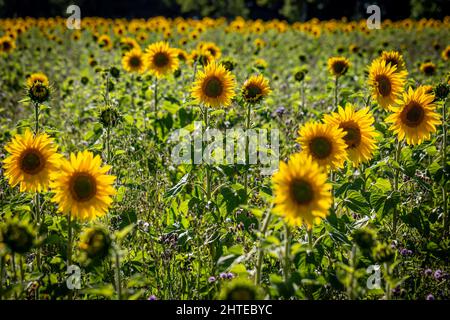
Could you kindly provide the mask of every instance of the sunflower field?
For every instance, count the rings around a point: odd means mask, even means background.
[[[364,299],[440,300],[450,298],[450,250],[448,97],[450,90],[450,18],[394,21],[383,20],[380,29],[369,29],[366,22],[341,20],[296,22],[214,18],[199,19],[154,17],[147,19],[82,18],[79,28],[70,28],[64,18],[15,18],[0,21],[0,299],[55,300],[121,299],[125,300]],[[232,129],[241,141],[227,149]],[[255,154],[275,160],[272,171]],[[180,145],[187,146],[181,160],[177,157]],[[251,139],[248,132],[258,132],[257,140]],[[243,156],[238,161],[234,153],[238,148]]]

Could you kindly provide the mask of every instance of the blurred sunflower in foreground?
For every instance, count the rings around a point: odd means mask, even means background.
[[[300,153],[292,154],[287,163],[280,162],[279,171],[273,175],[272,180],[274,185],[275,203],[274,212],[282,216],[292,225],[299,226],[305,223],[308,229],[311,229],[313,225],[328,215],[328,211],[332,203],[331,189],[331,185],[327,183],[327,176],[319,165],[309,156]]]
[[[101,166],[101,160],[99,156],[95,156],[89,151],[85,151],[70,155],[70,161],[63,158],[60,170],[53,175],[51,186],[52,190],[55,194],[52,201],[58,204],[58,210],[63,213],[70,215],[81,220],[92,220],[97,217],[105,215],[112,202],[112,196],[116,193],[113,184],[117,177],[107,174],[111,167],[110,165]]]
[[[343,129],[345,133],[344,140],[347,146],[347,153],[354,166],[358,166],[362,162],[368,162],[372,157],[376,149],[375,140],[377,134],[373,126],[374,118],[367,107],[357,111],[353,105],[347,104],[345,108],[338,106],[338,112],[328,114],[324,116],[324,122],[328,124],[335,125]]]
[[[11,155],[4,160],[5,175],[9,180],[9,184],[13,187],[20,183],[20,192],[24,191],[39,192],[47,190],[50,182],[51,174],[58,169],[61,156],[57,153],[57,147],[54,143],[53,139],[46,134],[38,134],[36,137],[28,128],[23,135],[17,135],[4,147]]]
[[[196,79],[191,90],[192,97],[196,100],[197,103],[202,103],[211,107],[225,107],[231,105],[231,100],[235,95],[235,91],[236,84],[234,76],[220,64],[212,62],[203,69],[205,70],[200,70],[197,75]]]
[[[398,103],[398,107],[393,110],[394,113],[386,118],[386,123],[392,123],[389,129],[398,135],[399,140],[405,140],[409,144],[417,145],[430,138],[431,133],[436,132],[436,125],[440,125],[440,115],[435,112],[436,107],[433,102],[435,97],[431,94],[426,94],[422,87],[415,90],[409,88],[408,92],[404,93],[402,99],[399,99]]]

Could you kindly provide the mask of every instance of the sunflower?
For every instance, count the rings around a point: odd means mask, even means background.
[[[26,84],[28,88],[30,88],[35,84],[39,82],[44,85],[48,86],[49,85],[49,81],[47,76],[45,74],[41,73],[32,73],[26,80]]]
[[[350,63],[348,59],[344,57],[330,57],[327,62],[329,71],[333,76],[338,77],[344,75],[348,70],[350,66]]]
[[[102,35],[98,38],[97,42],[100,47],[101,48],[107,51],[111,50],[113,48],[113,44],[109,36],[107,35]]]
[[[441,55],[444,60],[447,61],[450,59],[450,45],[448,46],[442,51]]]
[[[199,65],[206,66],[215,60],[214,59],[214,58],[209,51],[198,49],[196,49],[191,52],[190,57],[193,61],[196,61],[201,64]]]
[[[390,64],[392,66],[396,66],[396,72],[406,72],[407,74],[406,65],[403,57],[399,52],[395,51],[383,51],[380,58],[386,62],[386,64]]]
[[[435,97],[431,94],[426,94],[423,88],[419,87],[417,90],[409,89],[398,102],[398,107],[393,110],[394,113],[387,117],[386,122],[393,123],[389,129],[398,135],[398,139],[401,140],[406,139],[406,143],[415,145],[421,143],[425,140],[429,139],[431,133],[436,132],[436,125],[440,124],[440,115],[435,112],[436,107],[433,101]]]
[[[353,105],[347,103],[345,109],[339,106],[338,111],[329,115],[325,115],[324,122],[328,124],[336,125],[345,131],[344,140],[347,146],[347,153],[354,166],[358,166],[362,162],[366,162],[371,159],[376,148],[375,142],[375,138],[377,135],[373,126],[374,118],[370,112],[368,107],[357,111]]]
[[[234,89],[235,91],[236,84],[234,76],[221,65],[213,62],[205,67],[203,71],[199,71],[191,91],[192,96],[196,101],[198,103],[203,103],[211,107],[218,107],[222,106],[225,107],[231,104],[231,100],[235,95]]]
[[[245,82],[242,87],[242,96],[245,101],[249,103],[255,104],[261,102],[263,98],[265,98],[271,91],[268,80],[264,76],[260,74],[261,75],[254,75],[249,78]]]
[[[133,49],[139,49],[140,47],[138,43],[135,39],[129,37],[125,37],[120,39],[120,45],[123,51],[129,51]]]
[[[9,53],[13,51],[15,48],[16,47],[15,42],[13,39],[7,36],[5,36],[0,38],[0,53],[5,52],[5,53]]]
[[[132,49],[125,54],[122,59],[122,63],[123,67],[127,72],[132,73],[137,73],[141,74],[145,71],[146,67],[144,61],[142,51],[139,49]]]
[[[70,155],[70,161],[63,159],[60,170],[52,176],[51,188],[55,194],[51,200],[59,205],[58,210],[63,213],[67,213],[81,220],[92,220],[99,216],[105,215],[112,201],[111,196],[115,195],[115,190],[112,184],[117,177],[107,174],[111,167],[110,165],[101,166],[101,160],[99,156],[95,156],[89,151],[85,151]]]
[[[13,187],[20,183],[20,192],[27,191],[36,192],[47,191],[51,173],[58,169],[60,161],[60,156],[57,152],[57,147],[54,143],[53,139],[46,134],[38,134],[36,137],[28,128],[23,135],[17,135],[4,147],[11,155],[4,160],[5,175],[9,180],[9,184]]]
[[[347,157],[346,152],[345,133],[342,129],[335,125],[312,122],[311,120],[299,129],[299,136],[297,139],[302,148],[302,153],[310,156],[322,166],[329,167],[332,169],[342,167]]]
[[[425,62],[420,65],[420,71],[424,73],[425,75],[430,76],[434,75],[436,71],[436,66],[434,63],[430,62]]]
[[[286,219],[288,223],[297,226],[305,223],[309,229],[322,218],[325,218],[332,203],[331,189],[331,185],[327,183],[327,176],[315,161],[310,157],[300,153],[292,154],[287,163],[280,162],[279,171],[273,175],[272,180],[274,185],[275,205],[274,212],[280,215]]]
[[[395,101],[402,92],[405,81],[406,74],[402,72],[400,73],[396,72],[396,67],[386,63],[386,61],[379,59],[374,60],[369,69],[369,75],[368,80],[369,84],[372,89],[372,96],[385,110],[395,105]]]
[[[169,47],[168,43],[164,42],[158,42],[148,46],[145,53],[144,58],[146,62],[148,69],[152,73],[157,77],[164,77],[165,75],[173,73],[178,67],[179,63],[177,56],[177,51],[174,49]]]
[[[211,54],[211,56],[215,59],[219,59],[221,56],[221,50],[215,43],[211,42],[202,42],[198,45],[198,49],[202,51],[206,51]]]

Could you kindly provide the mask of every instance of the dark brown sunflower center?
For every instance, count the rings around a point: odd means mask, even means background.
[[[77,173],[72,179],[70,183],[71,189],[71,193],[73,197],[76,201],[84,202],[89,200],[95,196],[97,191],[96,181],[91,175],[84,173]]]
[[[210,77],[206,82],[204,86],[204,94],[209,97],[212,98],[216,98],[220,96],[222,94],[223,90],[223,86],[222,82],[219,78],[215,77]]]
[[[415,127],[419,126],[422,122],[424,118],[425,114],[423,107],[419,104],[415,102],[411,103],[405,107],[401,114],[403,123],[407,125],[409,127]]]
[[[379,92],[383,97],[388,96],[391,94],[391,83],[390,79],[386,76],[385,75],[381,75],[377,77],[376,81],[378,85],[378,90]]]
[[[7,51],[12,47],[10,43],[7,41],[6,40],[3,44],[3,48],[6,52]]]
[[[160,52],[160,53],[155,54],[153,61],[156,66],[161,68],[167,66],[169,62],[169,58],[166,53],[164,53]]]
[[[426,65],[424,68],[424,70],[425,74],[429,75],[434,73],[435,69],[436,68],[432,65]]]
[[[28,174],[33,175],[34,175],[40,172],[43,168],[45,163],[45,159],[44,159],[39,151],[35,150],[27,150],[22,156],[20,162],[20,166],[21,170]]]
[[[340,126],[345,132],[345,134],[344,139],[347,145],[347,148],[350,149],[358,147],[361,141],[361,132],[359,128],[359,127],[352,123],[345,123],[347,124],[343,124]]]
[[[324,159],[328,157],[331,154],[332,150],[332,145],[329,139],[328,139],[324,137],[316,137],[311,140],[311,141],[309,146],[312,154],[317,158],[320,159]]]
[[[304,180],[294,180],[291,186],[291,190],[292,196],[298,204],[303,205],[310,203],[313,200],[314,196],[314,192],[312,187],[310,183]]]
[[[252,84],[252,85],[247,86],[244,91],[244,95],[246,99],[250,100],[254,100],[258,98],[259,98],[262,93],[262,89],[259,86],[255,85]]]
[[[137,68],[141,66],[142,62],[140,58],[141,57],[136,56],[132,56],[129,61],[130,66],[133,67]]]
[[[344,74],[347,68],[347,64],[345,62],[341,61],[337,61],[333,63],[332,68],[335,74],[338,75]]]

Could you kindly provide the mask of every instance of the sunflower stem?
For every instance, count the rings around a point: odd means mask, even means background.
[[[211,173],[209,164],[206,164],[206,192],[207,200],[209,201],[211,198]],[[209,120],[208,107],[205,106],[203,114],[204,115],[205,129],[205,133],[208,129],[209,124]]]
[[[40,196],[39,192],[36,192],[34,197],[35,213],[36,224],[38,229],[38,233],[37,237],[39,237],[39,231],[41,227],[42,221],[41,222],[40,202]],[[41,270],[41,248],[39,248],[37,249],[36,260],[38,270]]]
[[[334,97],[335,95],[334,104],[334,110],[335,112],[338,108],[338,87],[339,83],[338,81],[339,77],[337,75],[335,78],[335,84]]]
[[[444,100],[442,111],[442,128],[443,132],[442,147],[442,167],[445,173],[447,164],[446,157],[446,148],[447,138],[446,125],[447,127],[446,118],[446,107],[447,99]],[[444,220],[444,235],[447,236],[450,232],[449,228],[450,212],[448,212],[447,194],[446,187],[446,182],[444,177],[444,182],[442,187],[443,197]]]
[[[397,231],[398,217],[398,207],[399,206],[395,205],[393,215],[393,233],[395,237]],[[399,168],[395,168],[394,183],[394,192],[398,192],[399,176],[400,172]],[[400,155],[401,147],[401,143],[398,139],[395,154],[395,160],[397,164],[398,166],[399,164]]]
[[[35,134],[36,136],[39,132],[39,103],[34,103],[35,109]]]
[[[255,278],[255,285],[259,285],[261,281],[261,274],[263,258],[263,250],[261,242],[260,242],[258,250],[258,254],[256,267]],[[270,222],[271,216],[271,211],[269,210],[264,220],[263,225],[261,231],[261,238],[265,238],[266,233]]]
[[[307,229],[308,237],[308,242],[309,250],[312,251],[313,249],[313,238],[312,227],[311,227]]]
[[[157,107],[158,101],[157,97],[158,91],[158,79],[155,75],[154,88],[154,105],[155,119],[156,121],[157,115]]]
[[[121,285],[120,266],[120,258],[118,250],[116,248],[115,253],[115,262],[116,280],[116,288],[117,292],[118,300],[121,300],[122,298],[121,289]]]
[[[305,110],[306,110],[306,106],[305,91],[305,79],[303,79],[301,86],[301,93],[302,105],[302,109]]]
[[[284,275],[285,283],[288,283],[289,279],[290,271],[290,236],[291,238],[290,228],[287,223],[286,225],[285,223],[285,253],[284,270]]]
[[[248,132],[250,128],[251,124],[250,118],[251,116],[251,104],[247,102],[246,126],[246,130],[245,147],[245,156],[246,170],[248,169],[250,160],[249,153],[249,137]],[[245,201],[247,202],[248,196],[248,172],[244,172],[244,188],[246,199]]]

